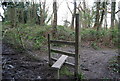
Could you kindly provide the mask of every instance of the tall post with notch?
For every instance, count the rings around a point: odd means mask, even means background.
[[[80,24],[79,23],[79,14],[76,14],[75,17],[75,77],[79,77],[78,76],[80,69],[80,65],[79,67],[80,63],[79,65],[80,61],[79,59],[80,59],[79,53],[79,49],[80,45],[79,44],[80,40],[79,36],[80,38],[79,34],[80,36],[79,28]]]
[[[118,57],[118,62],[120,66],[120,0],[118,3],[118,11],[119,9],[118,16],[119,23],[118,26],[118,34],[119,32],[118,37],[118,54],[119,52]]]

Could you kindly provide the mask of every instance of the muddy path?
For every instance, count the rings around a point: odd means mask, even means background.
[[[34,80],[39,79],[51,79],[56,77],[56,71],[48,67],[48,56],[47,51],[45,52],[38,51],[32,52],[40,59],[38,60],[37,60],[32,57],[27,56],[27,54],[21,53],[17,53],[12,49],[10,47],[3,44],[2,58],[2,70],[3,68],[2,77],[4,79],[30,79]],[[80,56],[80,67],[85,79],[114,79],[112,78],[120,79],[120,75],[117,73],[112,71],[109,67],[109,60],[118,55],[117,50],[109,49],[94,50],[94,49],[87,47],[82,46]],[[74,48],[72,47],[62,47],[56,48],[58,47],[52,47],[61,50],[72,52],[74,52]],[[69,57],[67,61],[74,63],[74,58],[70,57]],[[60,56],[60,54],[53,54],[53,57],[59,58]],[[61,76],[61,78],[69,78],[71,77],[65,76]],[[67,67],[72,71],[73,71],[73,68],[71,67]]]
[[[112,70],[110,67],[110,63],[109,63],[113,58],[118,56],[118,50],[116,49],[106,49],[108,48],[104,49],[96,50],[92,48],[84,46],[82,46],[80,56],[80,67],[85,79],[114,79],[112,78],[120,79],[120,75]],[[55,49],[66,51],[75,53],[74,52],[75,50],[74,51],[74,47],[52,47]],[[72,57],[70,57],[66,60],[69,62],[74,63],[74,58]],[[53,52],[52,56],[56,58],[59,58],[60,56],[60,54],[54,54]],[[42,57],[45,57],[42,59],[46,59],[46,60],[49,58],[45,56],[48,56],[43,53]],[[72,68],[72,69],[74,68],[70,67],[68,68]]]
[[[8,46],[3,44],[2,47],[2,78],[3,80],[6,79],[15,81],[13,80],[18,79],[22,79],[35,80],[44,79],[53,77],[51,71],[52,71],[48,66],[48,62],[43,60],[37,60],[32,57],[28,56],[28,55],[23,53],[19,53],[15,52],[16,51],[12,49]]]

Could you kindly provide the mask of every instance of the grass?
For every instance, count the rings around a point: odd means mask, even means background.
[[[66,76],[70,76],[68,77],[74,76],[74,72],[71,72],[67,66],[66,66],[62,67],[62,69],[60,70],[60,74],[64,76],[65,75]],[[77,78],[78,76],[78,79],[82,80],[80,79],[84,79],[84,77],[83,73],[79,73],[81,74],[78,74]]]
[[[73,73],[69,71],[71,70],[67,69],[69,68],[65,66],[60,70],[60,74],[63,75],[69,76],[73,76]]]
[[[83,74],[84,73],[80,73],[79,75],[78,73],[78,79],[80,79],[80,80],[85,78]]]
[[[120,66],[117,59],[119,57],[112,57],[114,58],[110,59],[109,64],[110,64],[109,67],[115,72],[120,73]]]
[[[91,45],[95,50],[99,50],[101,48],[95,43],[97,42],[92,42]]]

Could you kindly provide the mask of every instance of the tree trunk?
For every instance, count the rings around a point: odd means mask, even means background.
[[[13,7],[11,8],[10,9],[10,15],[11,19],[10,17],[11,27],[14,27],[15,22],[14,24],[15,20],[15,8]]]
[[[106,5],[106,2],[103,2],[102,5],[103,10],[102,11],[100,22],[100,27],[102,27],[102,23],[104,18]]]
[[[43,5],[41,1],[40,3],[40,24],[41,26],[45,25],[45,12],[46,0],[43,2]]]
[[[46,4],[46,0],[45,0],[43,6],[43,25],[45,25],[45,17],[46,13],[45,10],[46,12],[45,8]]]
[[[33,1],[33,8],[32,13],[33,11],[32,16],[33,14],[33,20],[36,25],[37,17],[37,11],[36,7],[37,9],[35,1]]]
[[[100,14],[99,9],[100,11],[100,0],[97,2],[96,3],[96,16],[95,21],[94,28],[97,28],[97,32],[99,29],[99,24]]]
[[[57,33],[57,0],[53,0],[53,13],[54,17],[53,22],[53,37],[56,37]]]
[[[40,0],[40,25],[42,25],[43,18],[42,13],[43,15],[42,8],[42,2]]]
[[[72,29],[74,29],[74,23],[75,19],[73,18],[75,18],[76,10],[76,0],[74,0],[74,13],[72,15],[71,28]]]
[[[107,6],[105,9],[105,21],[104,26],[107,31],[108,22],[107,24]],[[107,2],[106,1],[106,3],[107,3]]]
[[[115,10],[116,4],[116,0],[113,0],[115,1],[111,3],[111,28],[114,28],[115,22]]]
[[[86,2],[87,1],[83,0],[83,6],[84,12],[83,10],[84,16],[84,18],[83,23],[84,21],[83,26],[84,28],[88,28],[87,25],[88,27],[88,23],[85,21],[87,21],[86,12]]]

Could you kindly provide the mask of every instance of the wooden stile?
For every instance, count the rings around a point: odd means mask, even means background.
[[[79,14],[76,14],[75,17],[76,21],[75,22],[75,41],[68,41],[54,40],[50,40],[50,36],[48,33],[48,47],[49,61],[49,63],[50,67],[52,63],[52,59],[53,61],[57,61],[52,65],[52,68],[56,68],[57,69],[57,73],[58,79],[60,78],[59,73],[59,71],[61,67],[64,63],[70,65],[70,66],[74,66],[75,70],[75,72],[74,72],[76,79],[80,71],[80,57],[79,53],[80,55],[80,50],[79,52],[81,45],[80,47],[81,40],[80,33],[79,28],[80,30],[79,26],[80,28],[79,24],[80,26],[79,19]],[[75,46],[75,54],[73,53],[63,51],[55,49],[51,49],[50,47],[51,46],[49,45],[54,43],[61,44],[71,45]],[[65,54],[63,55],[58,59],[51,57],[51,52],[54,52],[60,54]],[[70,62],[65,62],[65,60],[66,60],[68,56],[74,57],[75,59],[75,64],[69,63]]]

